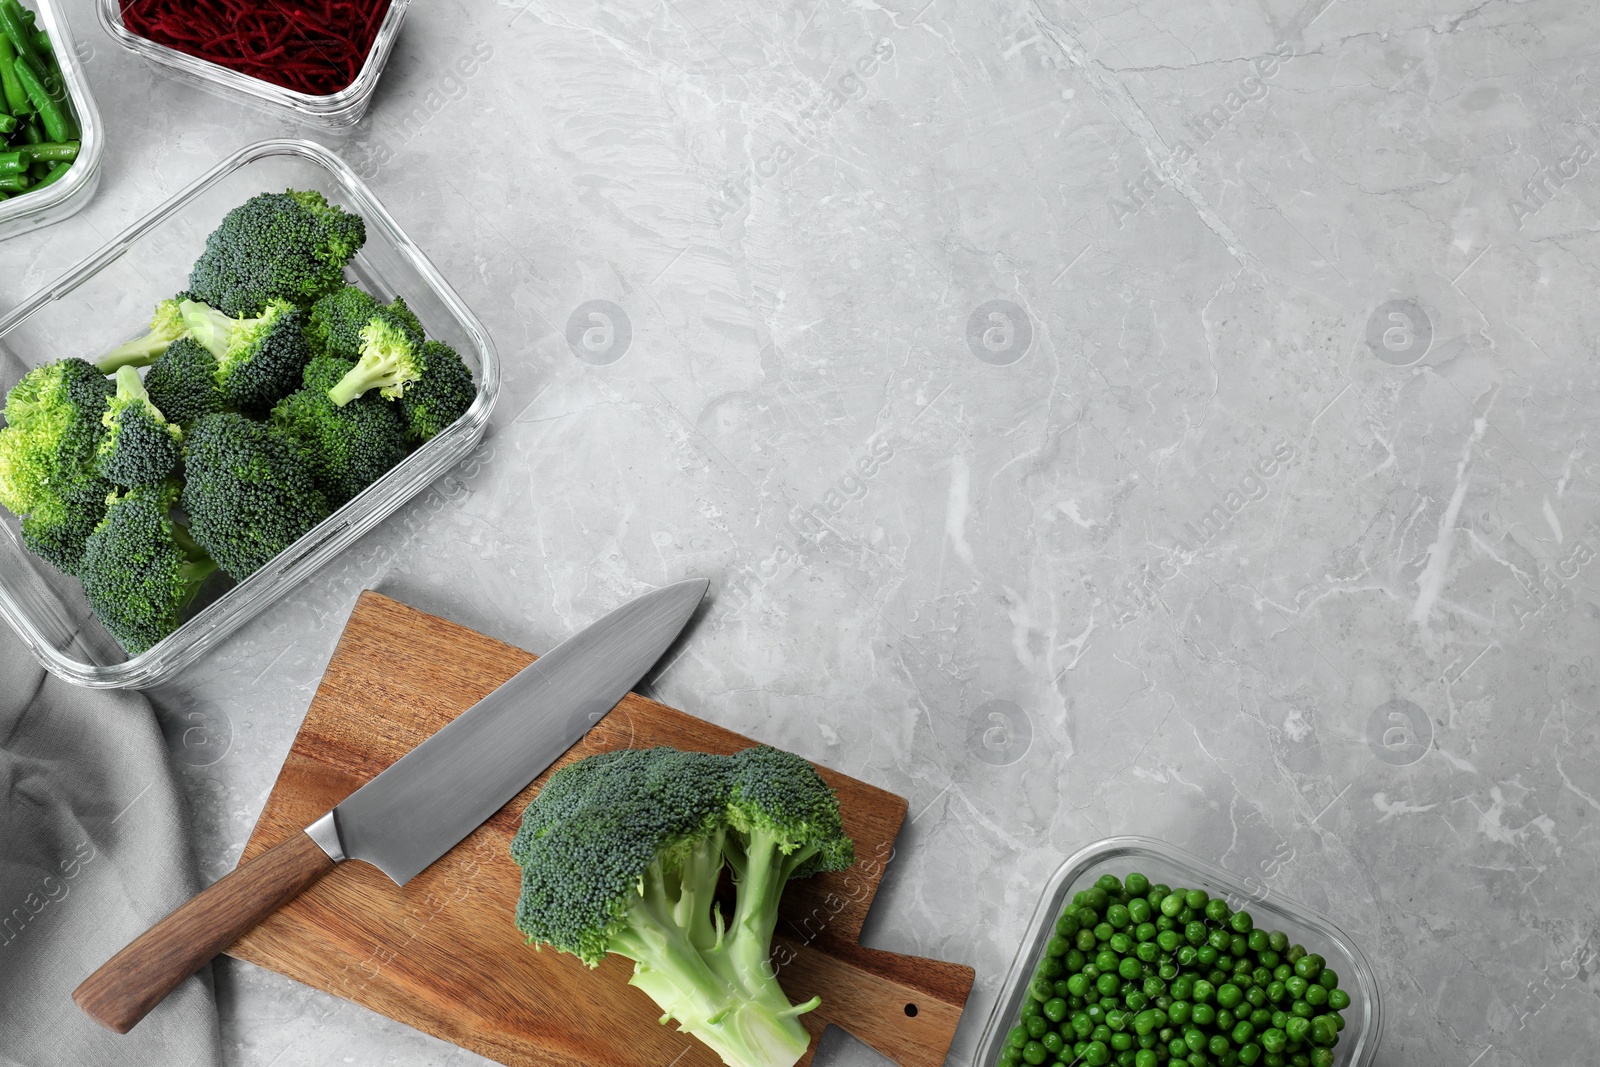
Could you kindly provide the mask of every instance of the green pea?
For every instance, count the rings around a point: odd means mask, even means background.
[[[1080,997],[1086,994],[1090,986],[1090,979],[1081,973],[1075,973],[1067,979],[1068,986],[1071,995]]]
[[[1244,999],[1243,993],[1236,984],[1228,983],[1217,988],[1216,994],[1218,1005],[1223,1008],[1232,1009],[1238,1006]]]
[[[1290,1015],[1308,1019],[1316,1015],[1316,1009],[1306,1001],[1302,999],[1298,999],[1293,1002],[1290,1009]]]
[[[1125,987],[1123,1001],[1130,1011],[1137,1012],[1147,1009],[1151,999],[1139,990]]]
[[[1278,953],[1270,948],[1262,952],[1258,953],[1258,959],[1260,964],[1270,970],[1275,970],[1281,961]]]
[[[1046,954],[1051,957],[1061,957],[1070,949],[1071,944],[1065,937],[1058,934],[1050,938],[1046,946]]]
[[[1192,945],[1198,946],[1205,943],[1209,934],[1203,922],[1195,920],[1189,922],[1185,927],[1185,938]]]
[[[1137,941],[1142,942],[1152,941],[1157,936],[1157,930],[1154,924],[1147,921],[1136,923],[1134,930],[1134,936]]]
[[[1127,909],[1131,919],[1135,924],[1150,922],[1155,913],[1149,902],[1142,897],[1137,897],[1129,901]]]
[[[1161,954],[1158,945],[1152,941],[1143,941],[1138,943],[1134,950],[1135,956],[1141,961],[1147,964],[1158,964]]]
[[[1243,935],[1235,933],[1229,936],[1229,945],[1227,951],[1236,958],[1244,958],[1249,951],[1247,938]]]
[[[1086,907],[1097,913],[1103,913],[1109,902],[1109,896],[1105,890],[1097,885],[1084,892],[1080,907]]]
[[[1263,987],[1253,984],[1244,990],[1244,999],[1252,1008],[1261,1008],[1267,1001],[1267,996]]]
[[[1191,1021],[1193,1006],[1185,1000],[1175,1000],[1167,1009],[1170,1021],[1177,1026],[1183,1026]]]
[[[1074,910],[1070,909],[1060,916],[1055,925],[1056,934],[1069,938],[1074,937],[1080,927]]]
[[[1102,972],[1095,962],[1087,962],[1083,967],[1080,972],[1092,981],[1097,978]]]
[[[1164,980],[1170,982],[1179,976],[1179,968],[1175,962],[1168,961],[1162,963],[1158,969],[1159,976]]]
[[[1274,979],[1281,981],[1286,981],[1290,978],[1294,977],[1292,966],[1286,963],[1283,963],[1274,968]]]
[[[1111,1049],[1116,1052],[1120,1053],[1130,1051],[1133,1044],[1133,1040],[1132,1036],[1124,1032],[1118,1032],[1112,1034],[1108,1042]]]
[[[1062,975],[1063,971],[1062,959],[1048,956],[1041,963],[1039,969],[1039,976],[1052,981]]]
[[[1145,1049],[1139,1052],[1134,1059],[1135,1067],[1158,1067],[1159,1061],[1156,1053],[1152,1050]]]
[[[1268,932],[1260,929],[1252,929],[1247,934],[1249,948],[1253,951],[1259,953],[1269,950],[1270,945]]]
[[[1196,960],[1200,967],[1208,970],[1215,969],[1220,958],[1219,952],[1208,944],[1197,949]]]
[[[1258,1008],[1250,1013],[1249,1020],[1254,1028],[1258,1031],[1263,1030],[1271,1026],[1272,1012],[1263,1008]]]
[[[1054,1055],[1060,1054],[1066,1045],[1061,1033],[1052,1030],[1039,1039],[1041,1044],[1045,1047],[1046,1051]]]
[[[1212,1055],[1220,1057],[1230,1049],[1230,1043],[1227,1037],[1221,1034],[1215,1034],[1210,1037],[1207,1044],[1208,1050]]]
[[[1082,969],[1086,961],[1084,954],[1081,950],[1075,948],[1068,952],[1063,961],[1065,966],[1069,972],[1076,972]]]
[[[1297,1042],[1304,1041],[1310,1033],[1311,1023],[1309,1019],[1296,1016],[1289,1019],[1284,1029],[1287,1036],[1291,1042]]]
[[[1309,1060],[1309,1067],[1334,1067],[1336,1056],[1333,1050],[1328,1048],[1317,1048],[1312,1051]]]
[[[1192,995],[1195,1002],[1200,1003],[1208,1001],[1215,992],[1215,986],[1210,982],[1203,979],[1194,982]]]
[[[1218,1029],[1222,1031],[1230,1031],[1236,1023],[1236,1018],[1232,1012],[1226,1009],[1221,1009],[1216,1012],[1215,1017],[1215,1022]]]
[[[1165,930],[1158,933],[1156,941],[1162,950],[1168,952],[1173,952],[1180,946],[1182,939],[1174,930]]]
[[[1336,989],[1330,991],[1328,995],[1328,1006],[1336,1011],[1342,1011],[1349,1007],[1351,999],[1348,993],[1342,989]]]
[[[1045,1018],[1058,1023],[1066,1018],[1068,1007],[1066,1002],[1063,998],[1057,997],[1043,1003],[1042,1011]]]
[[[1202,1003],[1195,1003],[1192,1008],[1191,1017],[1192,1022],[1198,1026],[1210,1026],[1216,1019],[1216,1011],[1210,1004]]]
[[[1124,958],[1118,968],[1118,973],[1121,978],[1130,981],[1142,980],[1144,976],[1143,964],[1135,958]]]
[[[1100,975],[1096,980],[1096,990],[1102,997],[1115,996],[1121,986],[1121,980],[1117,974],[1108,972]]]
[[[1119,903],[1109,905],[1106,911],[1106,921],[1113,927],[1117,929],[1126,928],[1130,923],[1130,913],[1128,908]]]
[[[1080,951],[1087,952],[1092,951],[1096,948],[1097,940],[1092,929],[1086,927],[1081,929],[1076,936],[1076,948]]]
[[[1207,919],[1217,923],[1225,922],[1231,917],[1232,912],[1225,901],[1219,898],[1211,900],[1204,905],[1204,911]]]
[[[1041,1042],[1035,1040],[1027,1043],[1022,1053],[1022,1057],[1028,1064],[1039,1065],[1044,1063],[1048,1055],[1047,1051]]]
[[[1290,943],[1287,935],[1280,931],[1276,931],[1269,934],[1269,949],[1278,953],[1284,953],[1288,948]]]
[[[1265,1052],[1275,1055],[1284,1051],[1287,1045],[1287,1035],[1285,1031],[1273,1027],[1263,1032],[1261,1036],[1261,1045]]]
[[[1260,1060],[1262,1053],[1262,1049],[1260,1045],[1253,1042],[1243,1045],[1238,1051],[1238,1063],[1246,1067],[1250,1067]]]
[[[1317,980],[1325,964],[1325,960],[1321,955],[1314,953],[1302,956],[1294,965],[1296,975],[1309,981]]]
[[[1285,988],[1294,999],[1299,999],[1303,997],[1306,991],[1308,984],[1305,979],[1298,976],[1292,976],[1284,980]]]
[[[1120,892],[1123,888],[1121,880],[1114,875],[1107,874],[1100,877],[1096,882],[1094,887],[1107,894],[1112,894]]]
[[[1037,1039],[1050,1030],[1049,1021],[1041,1015],[1035,1015],[1026,1019],[1025,1024],[1029,1037]]]
[[[1338,1031],[1329,1016],[1318,1016],[1311,1021],[1310,1038],[1313,1044],[1321,1046],[1331,1046],[1337,1041]]]
[[[1180,967],[1190,967],[1194,965],[1197,959],[1197,950],[1193,945],[1183,944],[1174,955],[1175,960]]]
[[[1095,926],[1093,930],[1095,938],[1099,942],[1106,942],[1112,937],[1115,932],[1114,927],[1108,922],[1101,922]]]
[[[1204,890],[1198,889],[1189,889],[1185,895],[1185,901],[1188,907],[1197,911],[1201,910],[1205,908],[1210,898]]]
[[[1126,1012],[1119,1010],[1112,1010],[1107,1012],[1105,1025],[1113,1032],[1119,1032],[1125,1030],[1130,1022],[1130,1016]]]
[[[1008,1045],[1020,1049],[1027,1044],[1028,1036],[1025,1026],[1019,1025],[1012,1028],[1008,1035],[1007,1041]]]
[[[1091,1067],[1103,1067],[1110,1062],[1110,1051],[1106,1044],[1100,1041],[1094,1041],[1089,1043],[1082,1054],[1083,1061]]]
[[[1253,929],[1253,920],[1249,913],[1241,910],[1233,913],[1229,919],[1229,924],[1234,931],[1240,934],[1250,934]]]
[[[1254,1034],[1254,1028],[1248,1020],[1240,1020],[1235,1023],[1230,1034],[1231,1040],[1237,1045],[1242,1046],[1249,1041]]]
[[[1127,932],[1119,930],[1108,939],[1108,944],[1112,950],[1120,955],[1125,955],[1133,950],[1134,940]]]
[[[1168,917],[1174,917],[1186,907],[1182,894],[1173,893],[1165,896],[1161,899],[1159,907],[1162,914]]]
[[[1314,1007],[1319,1007],[1327,1003],[1328,995],[1328,991],[1320,985],[1312,985],[1307,988],[1304,998],[1306,1002]]]
[[[1305,957],[1307,953],[1304,947],[1298,944],[1292,944],[1285,956],[1286,959],[1291,965],[1296,963],[1301,959]]]

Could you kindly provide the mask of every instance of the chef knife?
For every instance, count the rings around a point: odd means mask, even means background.
[[[95,1022],[125,1034],[188,976],[340,863],[352,859],[369,862],[401,886],[436,861],[524,789],[620,701],[678,637],[702,599],[709,582],[694,579],[662,588],[618,608],[526,667],[305,829],[230,873],[156,924],[86,979],[73,994],[74,1000]]]

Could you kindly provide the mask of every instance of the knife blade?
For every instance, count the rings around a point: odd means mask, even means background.
[[[620,607],[531,663],[305,829],[235,870],[160,921],[86,979],[72,997],[93,1020],[118,1033],[126,1033],[179,984],[243,934],[343,861],[354,859],[370,863],[401,886],[445,854],[534,780],[619,702],[681,634],[709,587],[706,580],[692,580],[655,590]]]

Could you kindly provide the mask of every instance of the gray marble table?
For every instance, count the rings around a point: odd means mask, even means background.
[[[484,320],[506,361],[506,389],[478,454],[154,698],[174,740],[208,878],[234,865],[357,593],[371,587],[537,651],[646,587],[710,576],[715,603],[651,695],[907,795],[913,815],[867,931],[868,944],[970,962],[980,977],[951,1062],[967,1061],[1042,883],[1065,855],[1093,839],[1130,832],[1170,839],[1337,919],[1373,957],[1389,1012],[1381,1064],[1468,1067],[1591,1062],[1600,989],[1599,821],[1600,430],[1596,8],[1573,0],[1520,2],[979,3],[416,2],[367,121],[336,145]],[[68,5],[111,136],[98,197],[71,222],[0,244],[0,299],[18,301],[244,142],[307,131],[186,88],[111,44],[84,0]],[[227,1062],[244,1067],[484,1063],[474,1056],[250,966],[225,963],[218,978]],[[835,1034],[818,1062],[866,1065],[875,1055]]]

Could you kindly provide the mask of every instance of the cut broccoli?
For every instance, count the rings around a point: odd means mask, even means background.
[[[173,423],[187,427],[204,416],[222,411],[225,405],[217,380],[218,363],[210,351],[192,338],[186,336],[173,342],[149,368],[144,379],[144,385],[152,403]]]
[[[274,300],[255,318],[233,318],[202,302],[186,300],[179,305],[192,336],[218,360],[215,376],[225,406],[255,416],[265,416],[278,401],[298,387],[311,353],[304,332],[305,312],[287,301]]]
[[[472,373],[452,347],[440,341],[430,340],[423,345],[420,355],[421,373],[416,380],[405,387],[398,402],[406,422],[408,435],[414,443],[425,442],[453,423],[470,408],[477,395]]]
[[[160,410],[152,404],[137,371],[131,366],[124,366],[116,372],[117,393],[110,400],[101,421],[107,429],[97,448],[96,460],[98,473],[116,484],[127,487],[158,486],[173,474],[181,459],[181,432],[176,425],[169,424]]]
[[[278,428],[226,412],[203,417],[186,435],[185,476],[182,504],[190,519],[190,533],[227,574],[242,581],[329,515],[329,507],[296,446]]]
[[[159,357],[171,343],[184,336],[188,328],[182,317],[177,298],[160,301],[156,306],[145,335],[110,350],[98,361],[97,366],[105,375],[113,374],[123,366],[147,366]]]
[[[207,239],[205,250],[190,272],[189,289],[192,296],[233,316],[257,316],[272,300],[285,300],[307,307],[324,294],[344,285],[344,268],[366,240],[363,218],[329,204],[320,193],[291,191],[259,194],[228,213]]]
[[[404,458],[410,450],[401,415],[395,405],[375,396],[361,397],[343,407],[334,404],[328,392],[355,365],[350,361],[326,355],[314,358],[305,370],[302,388],[280,402],[271,417],[300,448],[332,507],[339,507],[374,482]]]
[[[310,311],[306,333],[315,354],[324,354],[354,361],[361,356],[361,330],[375,318],[386,318],[412,335],[419,344],[424,336],[420,322],[400,297],[387,306],[359,287],[347,285],[319,299]]]
[[[422,374],[422,340],[392,316],[381,314],[369,321],[360,331],[360,357],[356,366],[329,392],[335,403],[341,406],[375,388],[384,397],[392,400],[400,397],[408,384],[417,380]]]
[[[778,984],[770,957],[779,899],[789,878],[845,868],[853,861],[853,842],[844,834],[836,796],[809,764],[792,754],[761,746],[727,758],[664,748],[615,751],[587,758],[558,770],[527,809],[511,853],[524,871],[516,923],[532,942],[551,945],[596,967],[609,951],[635,960],[632,983],[648,994],[679,1027],[704,1042],[732,1067],[789,1067],[805,1053],[810,1039],[796,1017],[815,1008],[821,998],[792,1006]],[[732,921],[726,922],[713,897],[724,864],[732,870],[736,899]]]
[[[115,388],[93,365],[72,357],[30,370],[8,393],[4,410],[6,425],[0,432],[0,504],[21,518],[23,541],[29,549],[66,573],[74,573],[81,559],[85,541],[104,514],[106,498],[115,487],[95,472],[95,454],[105,430],[101,417]]]
[[[74,357],[32,369],[8,393],[4,409],[6,427],[0,431],[0,504],[20,516],[34,510],[49,493],[51,486],[90,466],[104,428],[100,418],[115,387],[92,365]]]
[[[172,518],[171,508],[179,493],[175,484],[137,488],[111,499],[104,518],[87,541],[79,576],[90,604],[99,619],[130,655],[143,653],[178,628],[181,613],[191,603],[206,578],[218,568],[211,559]]]

